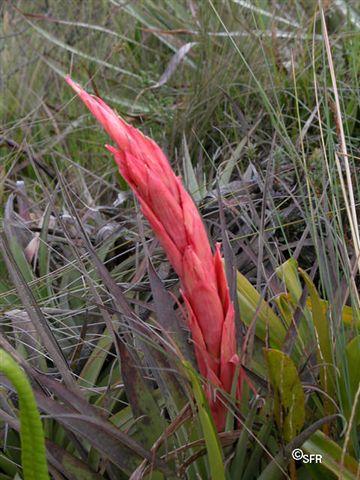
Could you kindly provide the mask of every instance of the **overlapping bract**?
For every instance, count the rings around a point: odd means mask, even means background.
[[[164,153],[156,143],[123,120],[99,98],[90,95],[68,77],[67,81],[101,124],[116,144],[116,147],[106,146],[113,155],[121,173],[137,196],[144,214],[162,245],[173,267],[180,279],[183,297],[187,308],[189,325],[194,343],[196,356],[200,372],[213,385],[230,393],[234,376],[235,366],[238,361],[236,350],[234,311],[230,298],[219,246],[213,256],[203,223],[196,206],[179,179],[174,173]],[[208,397],[216,425],[219,430],[224,429],[226,409],[220,399],[214,395],[214,389],[209,386]]]

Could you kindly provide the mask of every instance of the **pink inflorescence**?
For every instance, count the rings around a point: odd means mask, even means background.
[[[179,177],[175,175],[164,153],[155,142],[127,123],[99,98],[89,94],[67,76],[67,81],[117,145],[106,147],[113,154],[121,174],[128,183],[138,198],[143,212],[160,242],[180,279],[182,292],[187,311],[188,323],[191,332],[200,373],[209,381],[207,394],[214,419],[219,432],[224,429],[227,409],[218,394],[214,394],[216,387],[230,393],[238,360],[236,350],[234,310],[230,297],[219,245],[213,255],[201,217],[192,199],[185,189]],[[237,398],[240,398],[240,383],[238,381]]]

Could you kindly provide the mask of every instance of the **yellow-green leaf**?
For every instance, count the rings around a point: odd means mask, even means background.
[[[280,348],[285,338],[286,330],[281,320],[274,312],[267,302],[261,298],[261,296],[244,275],[237,271],[237,292],[241,319],[245,324],[246,326],[250,326],[256,315],[255,326],[255,332],[257,337],[264,341],[265,341],[268,332],[270,346]]]
[[[359,387],[360,381],[360,335],[358,335],[348,343],[345,350],[347,365],[347,375],[340,375],[340,388],[344,413],[348,421],[350,418],[356,394]],[[355,420],[355,424],[360,425],[360,409],[358,404],[357,413]]]
[[[274,299],[276,303],[282,317],[286,325],[288,326],[291,324],[296,306],[296,305],[291,294],[287,293],[281,293],[274,298]]]
[[[278,427],[282,431],[285,442],[288,443],[301,431],[305,420],[305,398],[302,386],[295,366],[291,358],[281,351],[273,349],[264,349],[265,358],[269,374],[269,379],[274,392],[274,414]]]
[[[200,422],[204,436],[207,450],[207,454],[212,480],[225,480],[225,470],[221,446],[218,437],[217,433],[209,407],[200,382],[197,373],[194,371],[189,362],[184,361],[183,364],[187,372],[192,388],[198,410]]]
[[[335,385],[334,378],[333,358],[332,353],[330,330],[326,313],[322,307],[321,300],[313,282],[306,272],[299,268],[299,272],[304,280],[310,294],[311,309],[313,324],[314,324],[317,344],[317,361],[320,366],[320,378],[322,387],[327,394],[331,397],[333,397]],[[334,404],[325,397],[324,402],[325,415],[331,415],[334,411]]]
[[[302,449],[309,454],[317,454],[322,456],[321,466],[324,467],[331,472],[338,478],[342,478],[344,480],[356,480],[358,471],[358,463],[354,458],[347,454],[345,455],[343,467],[341,466],[342,448],[323,433],[318,430],[303,444]]]
[[[359,310],[354,310],[351,306],[345,305],[343,308],[342,315],[342,319],[345,325],[351,327],[360,327],[360,314]],[[320,301],[322,308],[324,312],[328,312],[327,311],[329,307],[329,302],[323,299],[320,299]],[[307,307],[311,310],[312,307],[310,298],[308,298],[306,302]]]
[[[298,263],[294,258],[290,258],[276,269],[276,272],[279,277],[285,284],[287,289],[292,296],[295,302],[298,302],[300,298],[302,293],[302,289],[298,273]]]

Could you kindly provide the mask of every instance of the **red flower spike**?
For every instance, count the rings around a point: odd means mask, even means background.
[[[155,142],[127,123],[100,99],[87,93],[67,76],[66,80],[105,129],[117,146],[106,146],[114,156],[121,174],[128,183],[138,198],[143,213],[158,238],[181,282],[181,289],[188,316],[188,322],[192,335],[199,371],[210,382],[206,390],[214,420],[219,431],[224,429],[227,409],[219,395],[221,390],[230,393],[238,360],[235,337],[234,309],[230,299],[228,286],[218,244],[213,255],[203,222],[193,201],[180,180],[174,173],[164,153]],[[238,400],[240,398],[241,384],[236,388]]]

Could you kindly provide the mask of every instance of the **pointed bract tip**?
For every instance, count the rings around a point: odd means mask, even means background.
[[[110,152],[115,155],[115,154],[119,153],[119,149],[118,149],[115,147],[111,145],[107,144],[105,144],[105,148]]]
[[[68,84],[73,88],[76,93],[79,93],[82,89],[79,84],[72,80],[73,79],[69,76],[71,75],[66,75],[65,79]]]

